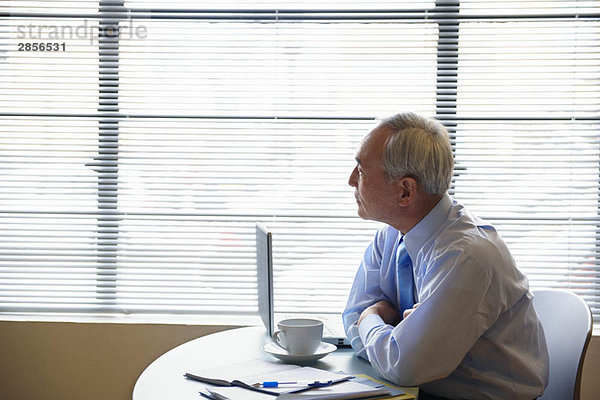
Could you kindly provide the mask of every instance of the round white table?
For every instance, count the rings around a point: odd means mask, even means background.
[[[246,327],[216,333],[195,339],[179,346],[162,355],[153,362],[142,372],[135,385],[133,392],[133,400],[197,400],[201,398],[199,394],[202,384],[184,377],[185,372],[195,372],[226,368],[230,366],[242,367],[244,362],[259,359],[276,364],[283,364],[283,362],[262,351],[262,347],[271,340],[264,327]],[[336,351],[315,362],[300,364],[335,372],[341,371],[354,374],[362,373],[381,380],[368,362],[355,356],[351,348],[338,348]],[[403,390],[416,396],[418,392],[418,387],[407,387]],[[252,371],[239,370],[240,374],[249,375]]]

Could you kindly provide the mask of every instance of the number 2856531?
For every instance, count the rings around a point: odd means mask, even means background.
[[[51,52],[66,51],[66,42],[61,43],[55,42],[38,43],[34,42],[32,43],[18,43],[18,51]]]

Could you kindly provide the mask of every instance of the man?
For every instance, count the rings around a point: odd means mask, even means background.
[[[385,120],[364,138],[356,154],[357,165],[348,180],[354,189],[360,217],[384,223],[365,252],[353,284],[343,316],[346,333],[357,354],[369,360],[377,372],[390,381],[407,386],[420,386],[420,399],[533,399],[542,394],[548,379],[548,356],[543,330],[533,307],[527,279],[518,269],[503,240],[491,225],[471,215],[447,194],[453,172],[453,155],[447,130],[437,121],[411,113],[403,113]]]

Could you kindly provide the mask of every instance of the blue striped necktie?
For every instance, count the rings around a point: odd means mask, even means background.
[[[412,263],[402,238],[401,237],[397,253],[397,266],[399,281],[399,287],[401,315],[402,315],[406,309],[410,309],[414,306],[413,281],[413,274]]]

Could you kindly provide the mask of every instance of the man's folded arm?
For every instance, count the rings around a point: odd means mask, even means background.
[[[377,234],[376,237],[366,250],[362,261],[359,267],[352,287],[349,295],[346,307],[342,315],[343,322],[346,335],[357,356],[367,359],[366,352],[358,331],[358,321],[362,312],[370,306],[381,300],[387,300],[379,285],[380,277],[380,269],[379,265],[381,257],[376,245],[377,241]]]
[[[369,360],[377,372],[390,381],[406,386],[416,386],[435,380],[445,378],[454,371],[478,339],[495,321],[499,313],[498,304],[488,304],[487,296],[490,288],[490,277],[483,268],[470,268],[470,273],[455,280],[456,269],[443,279],[433,291],[411,314],[395,327],[387,324],[377,315],[373,314],[365,317],[358,328],[360,339]],[[461,282],[459,287],[455,282]]]

